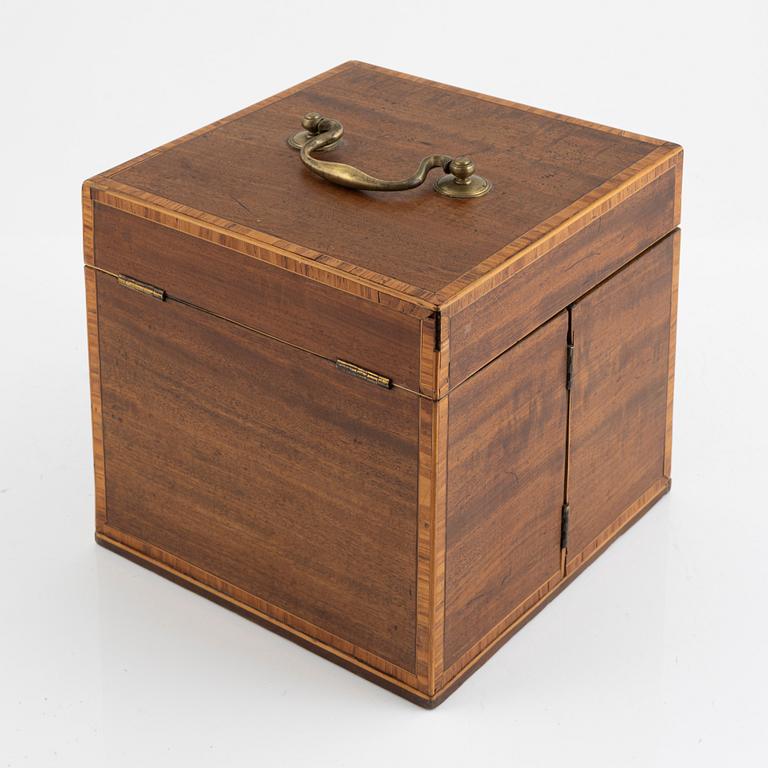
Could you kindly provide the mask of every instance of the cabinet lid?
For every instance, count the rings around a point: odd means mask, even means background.
[[[260,246],[275,264],[279,258],[291,260],[293,270],[313,276],[307,265],[426,308],[446,306],[481,282],[487,280],[520,252],[593,210],[650,169],[672,161],[682,150],[676,145],[420,79],[359,62],[350,62],[94,178],[91,185],[174,215],[180,229],[191,231],[190,222],[198,222],[212,231]],[[342,122],[345,133],[337,149],[317,155],[319,159],[349,164],[379,178],[407,178],[425,155],[471,156],[479,173],[492,183],[492,191],[481,197],[460,201],[435,193],[432,182],[444,173],[438,167],[419,188],[395,192],[358,191],[340,187],[312,173],[286,139],[301,129],[301,118],[311,111]]]

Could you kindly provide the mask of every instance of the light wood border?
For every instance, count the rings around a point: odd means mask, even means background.
[[[666,397],[666,418],[663,473],[666,478],[671,478],[672,445],[673,427],[673,412],[675,369],[679,278],[680,244],[681,234],[679,229],[672,232],[673,240],[673,256],[672,277],[670,301],[669,340],[668,353],[668,373]]]
[[[311,257],[311,252],[297,254],[280,247],[278,239],[262,240],[234,230],[240,225],[229,225],[227,221],[201,213],[196,214],[190,209],[115,182],[107,182],[101,177],[94,177],[83,184],[89,190],[93,202],[104,205],[215,244],[375,303],[394,310],[426,319],[436,309],[431,303],[399,292],[393,288],[385,288],[360,275],[354,277],[342,270],[332,266],[315,262]]]
[[[433,553],[434,541],[434,509],[433,502],[434,472],[433,403],[425,400],[419,402],[418,516],[417,539],[416,654],[416,671],[419,687],[427,693],[432,693],[431,682],[433,633],[432,622],[432,573],[434,565]]]
[[[84,280],[85,284],[90,388],[91,405],[92,436],[94,460],[95,520],[97,532],[106,524],[106,488],[103,434],[102,403],[97,289],[95,274],[89,267],[94,263],[94,214],[93,205],[87,185],[83,185],[81,198],[82,204],[83,230]]]
[[[458,311],[498,284],[498,272],[528,252],[535,242],[539,248],[539,257],[557,243],[551,241],[566,224],[579,225],[569,232],[569,237],[595,218],[594,208],[601,207],[600,215],[623,200],[621,193],[637,176],[644,176],[658,164],[683,152],[678,145],[583,120],[435,82],[357,61],[349,61],[289,89],[135,158],[91,179],[93,186],[120,196],[123,201],[143,205],[132,212],[138,216],[153,208],[173,212],[189,231],[190,221],[197,221],[202,228],[223,230],[233,243],[239,241],[249,247],[260,246],[250,255],[303,274],[310,279],[333,284],[330,274],[338,279],[343,275],[350,285],[339,288],[384,304],[383,295],[394,298],[399,311],[409,311],[409,304],[433,310],[441,306],[448,314]],[[354,265],[331,256],[180,204],[121,183],[114,176],[123,170],[253,112],[321,81],[354,67],[360,67],[467,96],[648,143],[649,154],[524,235],[495,253],[452,283],[435,292]],[[308,262],[314,263],[315,270],[309,271],[301,267]]]
[[[95,244],[94,221],[94,203],[91,196],[91,183],[87,181],[83,183],[81,191],[81,200],[83,227],[83,247],[84,263],[90,265],[95,264]]]
[[[435,694],[442,674],[443,652],[445,557],[447,423],[448,414],[447,399],[438,402],[422,400],[419,405],[419,471],[418,500],[419,506],[417,604],[417,673],[420,689],[431,696]]]
[[[450,666],[445,670],[440,681],[441,687],[447,685],[450,681],[467,667],[499,638],[503,635],[523,616],[535,606],[544,600],[549,593],[559,584],[563,577],[563,571],[559,568],[546,581],[511,611],[480,639],[468,649]]]
[[[86,299],[89,365],[90,371],[91,410],[95,495],[95,523],[97,531],[103,530],[106,520],[106,489],[102,410],[99,334],[97,310],[97,291],[95,274],[92,269],[84,268]]]
[[[676,189],[673,215],[675,226],[679,226],[681,222],[682,192],[682,176],[684,156],[684,152],[682,148],[680,148],[678,160],[675,165],[675,191]]]
[[[285,631],[298,635],[345,659],[389,678],[419,694],[417,675],[316,625],[242,589],[210,572],[150,543],[105,524],[97,534],[153,562],[188,582],[192,582],[207,591],[247,609],[264,620],[279,626]]]
[[[570,576],[582,567],[618,535],[632,520],[636,516],[655,500],[668,491],[670,484],[670,479],[663,477],[658,480],[643,494],[596,537],[577,554],[573,556],[569,555],[566,561],[566,575]]]
[[[434,694],[440,688],[444,673],[445,583],[446,578],[447,478],[448,428],[448,399],[444,398],[433,405],[435,425],[433,432],[434,445],[433,522],[434,542],[433,546],[432,619],[433,624],[432,643],[432,666],[430,684],[430,693]]]
[[[467,284],[462,277],[449,287],[451,294],[438,292],[435,297],[445,314],[453,316],[508,280],[514,275],[537,261],[549,252],[628,199],[667,172],[674,168],[677,177],[682,159],[682,149],[674,145],[663,145],[639,161],[563,211],[547,220],[483,262],[488,270]],[[575,215],[573,208],[587,202],[585,198],[589,198],[589,203]],[[679,223],[679,211],[675,209],[672,227]],[[602,192],[607,184],[612,186],[611,193]]]

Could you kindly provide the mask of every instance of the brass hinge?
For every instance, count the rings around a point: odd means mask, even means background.
[[[343,360],[338,359],[334,362],[338,369],[369,382],[373,383],[381,387],[388,389],[392,388],[392,380],[389,378]]]
[[[566,549],[568,543],[569,525],[570,507],[567,502],[563,504],[561,512],[561,537],[560,546],[561,550]]]
[[[159,300],[164,301],[166,297],[166,293],[164,289],[123,274],[118,274],[117,278],[118,284],[122,286]]]
[[[572,387],[573,377],[574,344],[570,340],[567,345],[567,356],[566,379],[566,389],[570,391]]]

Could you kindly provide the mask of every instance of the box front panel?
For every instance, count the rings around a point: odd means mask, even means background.
[[[449,394],[448,430],[445,652],[446,678],[451,677],[559,581],[561,517],[564,493],[567,409],[566,362],[568,313],[562,313]]]
[[[119,286],[113,277],[97,275],[98,314],[106,485],[106,531],[118,531],[176,556],[182,571],[187,563],[209,574],[217,589],[237,588],[277,609],[282,620],[358,656],[371,654],[412,673],[415,666],[417,543],[418,397],[402,390],[382,388],[343,373],[327,361],[173,301],[161,302]]]
[[[672,233],[573,306],[572,313],[574,341],[573,378],[571,400],[569,481],[570,527],[568,541],[568,564],[574,567],[598,548],[603,538],[612,534],[641,499],[665,486],[665,452],[667,444],[667,425],[671,406],[669,350],[673,308],[673,280],[678,233]]]

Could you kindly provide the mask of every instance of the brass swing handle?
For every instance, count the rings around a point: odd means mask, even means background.
[[[422,159],[417,170],[412,176],[398,180],[385,180],[374,177],[357,168],[346,164],[321,160],[313,157],[313,152],[330,151],[338,145],[345,130],[339,121],[324,117],[317,113],[313,112],[305,115],[301,122],[305,130],[289,137],[288,144],[299,151],[302,162],[312,171],[332,183],[353,189],[375,191],[398,191],[411,189],[421,185],[431,169],[441,167],[446,174],[435,182],[434,189],[442,195],[459,199],[479,197],[490,191],[492,185],[488,180],[474,173],[475,167],[471,159],[465,156],[453,158],[446,155],[431,155]]]

